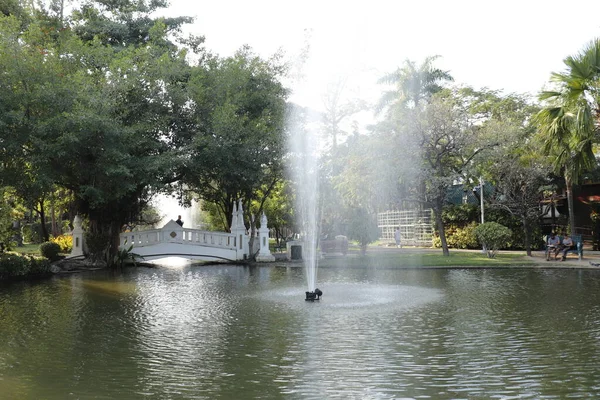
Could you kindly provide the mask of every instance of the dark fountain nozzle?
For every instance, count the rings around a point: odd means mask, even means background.
[[[323,294],[323,293],[320,289],[316,288],[313,292],[308,292],[310,291],[305,292],[306,294],[306,301],[311,301],[320,300],[320,296],[324,295]]]

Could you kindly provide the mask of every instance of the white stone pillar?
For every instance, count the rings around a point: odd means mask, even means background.
[[[242,260],[248,258],[249,250],[248,236],[246,230],[244,223],[243,216],[243,208],[242,201],[240,198],[237,210],[234,204],[232,215],[231,233],[235,235],[236,253],[236,260]]]
[[[77,214],[74,218],[73,224],[74,228],[72,232],[72,236],[73,242],[72,250],[68,258],[83,256],[84,254],[83,250],[84,232],[82,228],[82,222],[80,217]]]
[[[257,256],[256,261],[261,262],[268,262],[275,261],[275,257],[271,253],[269,247],[269,230],[267,224],[267,218],[263,211],[261,219],[261,226],[258,231],[259,233],[259,252]]]

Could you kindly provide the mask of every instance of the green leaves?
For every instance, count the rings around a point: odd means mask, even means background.
[[[229,219],[235,199],[242,198],[251,201],[259,196],[259,190],[282,177],[283,165],[285,97],[287,93],[280,81],[280,66],[256,57],[248,48],[243,48],[232,57],[221,59],[213,56],[204,68],[195,69],[191,77],[189,91],[191,98],[190,106],[191,118],[189,126],[192,133],[187,149],[189,160],[184,171],[182,184],[206,201],[218,203]]]

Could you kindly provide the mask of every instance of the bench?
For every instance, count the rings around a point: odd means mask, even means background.
[[[340,253],[345,256],[348,251],[348,240],[346,236],[338,235],[332,240],[323,239],[319,241],[319,245],[321,252],[326,254],[331,253]]]
[[[583,240],[582,235],[571,235],[571,239],[572,239],[575,246],[568,250],[566,254],[567,256],[572,253],[577,255],[580,261],[583,257]],[[549,248],[547,244],[548,236],[547,236],[544,242],[545,244],[545,258],[549,261],[551,256],[550,252],[555,250],[553,248]],[[562,254],[562,250],[559,250],[554,257],[556,261],[558,256]],[[562,245],[563,236],[558,236]]]

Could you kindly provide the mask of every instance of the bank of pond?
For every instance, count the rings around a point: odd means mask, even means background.
[[[456,251],[447,256],[443,256],[439,251],[423,249],[411,249],[390,252],[375,251],[369,252],[365,255],[329,256],[319,259],[319,266],[325,268],[360,268],[365,267],[388,268],[457,267],[486,267],[529,266],[536,265],[534,260],[517,253],[508,253],[500,254],[494,259],[490,259],[480,252],[466,252]],[[37,254],[24,254],[16,252],[5,252],[0,254],[0,280],[11,280],[34,279],[49,277],[58,273],[73,272],[107,268],[104,263],[93,263],[82,258],[78,259],[61,259],[52,261],[48,258]],[[303,266],[302,261],[293,261],[279,260],[272,263],[276,266],[282,264],[298,266]],[[152,266],[152,264],[141,263],[145,266]]]

